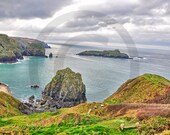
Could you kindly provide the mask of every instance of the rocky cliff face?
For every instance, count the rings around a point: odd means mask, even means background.
[[[4,34],[0,34],[0,62],[16,62],[18,58],[19,59],[23,59],[23,56],[45,56],[45,48],[46,48],[49,46],[45,43],[34,39],[20,38],[8,37],[8,36]]]
[[[57,71],[56,75],[53,78],[49,84],[47,84],[47,85],[42,93],[42,99],[39,100],[39,99],[35,101],[34,96],[32,96],[29,98],[29,102],[30,103],[21,105],[20,108],[22,112],[28,114],[36,112],[53,111],[58,110],[56,109],[62,108],[71,107],[87,101],[86,96],[86,89],[84,84],[82,80],[81,74],[73,72],[70,68],[67,68],[62,70]]]
[[[115,93],[105,100],[105,102],[114,103],[157,103],[170,104],[170,81],[158,75],[150,74],[145,74],[143,75],[133,79],[131,79],[125,82]]]
[[[43,98],[46,98],[46,96],[49,96],[56,100],[59,100],[65,102],[74,102],[81,103],[85,101],[86,101],[85,92],[85,86],[82,81],[81,75],[82,74],[73,72],[70,68],[68,68],[61,70],[57,71],[57,73],[55,77],[52,80],[45,88],[44,92],[43,93]]]
[[[44,101],[48,102],[50,101],[55,102],[53,101],[57,102],[57,107],[69,107],[82,103],[86,102],[86,94],[85,96],[86,89],[84,84],[83,83],[82,78],[80,73],[76,73],[71,70],[70,68],[68,68],[61,70],[57,71],[56,75],[52,80],[45,88],[45,89],[42,94],[43,100]],[[50,99],[52,100],[49,100]]]

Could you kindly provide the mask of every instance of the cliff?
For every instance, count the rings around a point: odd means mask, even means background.
[[[19,59],[23,59],[23,56],[45,56],[45,47],[49,47],[48,46],[46,43],[36,40],[33,39],[10,37],[4,34],[0,34],[0,62],[3,63],[8,62],[10,63],[15,62]]]

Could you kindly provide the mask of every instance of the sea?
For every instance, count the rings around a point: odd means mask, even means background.
[[[86,94],[88,102],[101,102],[116,91],[123,83],[129,79],[145,74],[145,73],[156,74],[160,75],[170,80],[170,47],[166,46],[154,46],[134,47],[128,47],[120,48],[116,46],[95,46],[60,44],[48,44],[52,47],[50,49],[46,49],[46,55],[52,52],[53,54],[53,58],[31,57],[24,57],[24,60],[19,61],[16,63],[12,63],[0,64],[0,81],[8,85],[11,91],[14,96],[22,101],[27,100],[30,96],[34,95],[38,98],[40,98],[41,94],[45,87],[51,80],[54,76],[58,70],[68,67],[72,69],[73,71],[81,73],[84,83],[86,87]],[[108,58],[89,56],[80,56],[75,54],[87,50],[112,50],[114,49],[120,49],[120,51],[128,54],[132,59],[122,59]],[[30,86],[35,84],[41,86],[37,89],[31,89]]]

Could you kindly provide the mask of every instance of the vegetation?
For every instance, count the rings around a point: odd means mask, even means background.
[[[34,40],[22,38],[16,38],[8,37],[8,36],[4,34],[0,34],[0,62],[16,62],[18,58],[19,59],[23,59],[24,54],[25,55],[32,56],[45,56],[45,51],[44,46],[45,48],[45,43],[37,40]]]
[[[26,48],[27,53],[32,56],[44,56],[45,54],[45,50],[42,46],[41,43],[33,43],[35,42],[32,43],[28,46]]]
[[[18,107],[20,102],[11,96],[4,93],[0,92],[0,130],[0,134],[15,134],[52,135],[114,135],[114,134],[119,135],[152,135],[156,134],[163,135],[168,135],[170,132],[170,105],[167,99],[164,97],[166,104],[153,104],[153,103],[157,103],[157,100],[153,99],[155,92],[157,98],[158,94],[161,98],[163,94],[167,94],[166,88],[169,88],[170,82],[166,79],[160,76],[150,74],[146,74],[141,76],[134,79],[129,80],[120,87],[116,93],[103,102],[99,103],[83,103],[73,107],[69,108],[65,108],[59,109],[54,112],[47,112],[29,115],[24,115],[19,112]],[[57,76],[53,78],[53,81],[60,80],[58,83],[61,83],[63,80],[63,72],[59,71],[58,72]],[[64,70],[67,73],[72,71],[68,68]],[[152,103],[141,103],[146,101],[152,101]],[[141,96],[137,94],[138,92],[143,94]],[[134,96],[140,96],[139,98]],[[119,101],[118,98],[116,96],[119,96]],[[127,93],[131,93],[131,95]],[[132,102],[134,99],[134,103]]]
[[[20,101],[16,99],[10,95],[0,91],[0,117],[11,116],[20,115],[21,113],[18,108],[19,108]]]
[[[131,124],[135,123],[135,121],[131,121],[124,119],[119,118],[111,119],[104,119],[101,117],[99,117],[91,115],[84,115],[76,113],[70,113],[69,111],[63,110],[59,110],[59,111],[51,113],[48,112],[39,114],[35,114],[28,116],[18,116],[5,118],[1,118],[0,121],[0,133],[23,133],[27,134],[32,133],[30,134],[36,135],[40,134],[45,135],[50,134],[48,135],[63,134],[68,134],[72,135],[77,134],[85,135],[94,134],[100,134],[105,135],[103,134],[109,135],[116,134],[123,135],[130,134],[135,135],[139,134],[137,129],[125,130],[124,131],[120,130],[120,124],[123,123]]]
[[[109,102],[126,103],[164,103],[170,103],[170,91],[169,89],[170,85],[170,81],[160,76],[152,74],[145,74],[143,75],[133,79],[131,79],[126,82],[112,95],[105,100],[105,102]]]
[[[128,59],[129,57],[127,54],[123,53],[122,54],[119,50],[115,49],[117,50],[111,50],[97,51],[85,51],[78,54],[76,55],[90,56],[96,56],[103,57],[118,58],[124,58]]]
[[[10,38],[6,35],[2,34],[0,34],[0,62],[6,62],[4,61],[14,62],[18,59],[16,58],[20,58],[22,56],[21,53],[21,49],[19,45],[18,45],[16,41]]]

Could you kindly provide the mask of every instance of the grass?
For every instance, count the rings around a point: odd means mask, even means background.
[[[142,125],[139,130],[140,130],[141,133],[148,135],[152,135],[154,134],[163,132],[167,130],[170,130],[170,119],[161,117],[154,117],[150,118],[146,120],[142,121]]]
[[[143,111],[149,111],[149,113],[153,111],[159,111],[159,108],[154,108],[150,107],[149,110],[145,107],[140,107],[139,103],[137,108],[135,105],[129,104],[118,104],[124,101],[131,101],[133,98],[134,102],[136,101],[142,101],[148,97],[152,97],[153,92],[161,91],[159,94],[163,94],[162,89],[168,85],[169,85],[169,81],[162,77],[148,74],[143,75],[138,78],[132,79],[122,85],[118,91],[115,100],[112,96],[111,100],[106,100],[105,102],[97,103],[84,103],[71,108],[64,108],[60,109],[55,112],[47,112],[29,115],[25,115],[21,114],[17,108],[20,102],[11,96],[4,93],[0,91],[0,134],[21,134],[44,135],[140,135],[138,134],[149,135],[160,134],[165,135],[169,133],[170,127],[170,123],[169,114],[166,119],[165,116],[161,115],[162,117],[152,115],[152,116],[146,113],[149,117],[145,117],[144,119],[137,119],[137,109],[139,114],[139,110],[143,109]],[[123,124],[130,128],[122,130],[119,126]],[[140,123],[140,127],[136,127],[136,122]],[[147,91],[151,94],[146,94]]]
[[[22,113],[17,109],[20,103],[21,102],[10,95],[7,94],[3,92],[0,92],[0,115],[1,117],[8,116],[12,116],[19,115]]]
[[[145,74],[143,75],[133,79],[131,79],[126,82],[122,85],[120,87],[115,93],[105,100],[106,103],[123,103],[121,102],[128,103],[136,103],[151,102],[155,100],[155,99],[165,95],[168,91],[167,87],[170,87],[170,81],[160,76],[152,74]]]
[[[134,123],[134,121],[130,121],[126,119],[121,119],[117,118],[111,119],[104,119],[101,117],[96,116],[92,115],[87,115],[75,113],[68,113],[70,112],[65,113],[65,110],[62,110],[58,112],[49,112],[37,114],[35,114],[28,116],[23,116],[25,115],[11,117],[3,118],[0,119],[0,133],[8,132],[12,132],[16,133],[25,131],[29,134],[38,135],[52,135],[59,134],[63,135],[67,134],[74,135],[88,135],[92,134],[101,135],[111,135],[115,134],[124,135],[128,134],[137,135],[138,133],[137,129],[133,129],[122,131],[121,131],[119,127],[122,122],[125,123]],[[45,120],[51,120],[47,122],[49,123],[43,124],[41,123]]]

